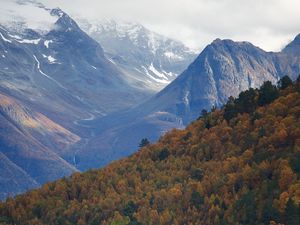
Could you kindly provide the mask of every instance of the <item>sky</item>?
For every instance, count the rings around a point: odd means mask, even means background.
[[[93,20],[107,18],[127,21],[138,22],[150,29],[156,32],[181,41],[192,48],[200,50],[216,38],[227,39],[232,39],[236,41],[249,41],[267,51],[279,51],[300,32],[300,0],[39,0],[48,7],[59,7],[72,16],[80,17]],[[0,0],[1,3],[9,0]]]

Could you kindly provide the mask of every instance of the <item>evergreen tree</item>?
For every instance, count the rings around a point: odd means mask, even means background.
[[[278,87],[283,90],[284,89],[293,84],[293,83],[289,76],[285,75],[287,76],[282,77],[278,82]]]
[[[237,201],[236,208],[238,212],[238,221],[242,223],[240,224],[245,224],[249,225],[256,224],[257,220],[256,212],[255,193],[252,191],[250,191],[243,195],[240,200]]]
[[[300,74],[299,74],[296,80],[299,84],[300,82]]]
[[[167,157],[168,159],[168,157],[170,154],[169,150],[166,148],[165,148],[159,153],[158,157],[160,161],[165,160]]]
[[[264,206],[262,214],[262,222],[265,224],[269,224],[270,221],[279,221],[280,219],[280,215],[279,211],[274,208],[273,205],[272,199],[268,199],[270,200],[267,200]]]
[[[208,111],[205,109],[204,108],[201,112],[201,114],[199,118],[199,119],[204,118],[208,115]]]
[[[231,97],[233,96],[229,97],[228,101],[224,108],[224,118],[228,121],[236,116],[238,112],[237,111],[235,105],[235,101],[233,97]]]
[[[128,216],[131,220],[133,218],[133,214],[137,211],[138,207],[139,206],[132,201],[129,201],[125,206],[123,210],[123,214],[124,216]]]
[[[285,211],[286,219],[286,225],[299,225],[300,223],[299,207],[297,206],[291,198],[290,197],[287,203]]]
[[[257,106],[256,99],[256,93],[254,89],[252,88],[250,88],[250,89],[240,93],[239,97],[235,100],[235,103],[237,107],[238,112],[241,113],[251,113],[255,110]]]
[[[194,191],[191,196],[191,202],[194,207],[198,209],[200,209],[201,205],[204,204],[204,198],[199,192],[195,191]]]
[[[139,146],[141,148],[146,146],[150,144],[150,142],[147,138],[143,138],[140,143]]]
[[[261,87],[259,90],[258,105],[261,106],[268,104],[272,102],[279,96],[279,92],[276,86],[271,83],[270,81],[266,81]]]

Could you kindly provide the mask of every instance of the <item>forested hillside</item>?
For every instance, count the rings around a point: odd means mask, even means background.
[[[300,219],[300,78],[293,85],[288,77],[283,77],[277,87],[266,81],[260,89],[251,89],[240,94],[237,99],[231,98],[222,109],[214,109],[210,112],[203,111],[198,120],[193,122],[184,130],[174,130],[164,135],[156,144],[149,144],[144,140],[144,146],[136,154],[111,164],[103,169],[90,171],[82,174],[77,173],[70,177],[46,184],[40,189],[32,191],[0,204],[0,221],[4,224],[38,225],[43,224],[76,224],[80,225],[89,224],[171,224],[177,225],[186,224],[271,224],[300,225]]]

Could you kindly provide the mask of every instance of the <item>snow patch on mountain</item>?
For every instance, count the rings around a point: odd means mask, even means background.
[[[57,59],[56,59],[52,56],[51,55],[47,56],[48,55],[43,54],[43,57],[46,58],[48,59],[46,60],[48,60],[50,64],[57,63]]]
[[[34,55],[33,56],[37,64],[37,68],[40,73],[41,74],[53,82],[58,86],[66,90],[67,90],[66,88],[57,81],[45,73],[41,70],[41,64],[37,57]]]
[[[12,41],[15,41],[22,44],[35,44],[35,45],[39,44],[39,43],[41,39],[42,38],[34,39],[30,39],[22,38],[20,35],[12,34],[8,31],[6,30],[2,27],[1,27],[5,32],[7,36],[9,36],[10,39],[5,38],[3,34],[0,31],[0,35],[5,42],[12,43]]]
[[[54,42],[51,40],[45,40],[44,43],[45,47],[48,48],[49,48],[49,44]]]
[[[35,44],[35,45],[39,44],[39,43],[41,39],[39,38],[40,39],[35,39],[31,40],[27,39],[17,40],[16,41],[23,44]]]
[[[13,43],[11,41],[4,37],[2,33],[0,31],[0,35],[3,41],[10,43]]]
[[[149,67],[150,72],[151,71],[156,75],[161,78],[166,79],[164,80],[168,80],[168,78],[162,73],[157,70],[153,65],[153,64],[152,62],[150,66]]]
[[[147,76],[153,81],[163,84],[168,84],[169,82],[167,80],[156,78],[150,74],[148,69],[146,67],[142,66],[142,67],[144,70]]]
[[[7,31],[6,30],[7,35],[12,38],[18,40],[22,40],[22,37],[18,35],[14,34],[11,34]]]
[[[176,54],[175,54],[172,52],[165,52],[164,55],[169,58],[171,59],[175,59],[179,60],[183,59],[182,56],[180,56]]]
[[[33,56],[37,64],[37,68],[40,73],[49,79],[53,79],[50,77],[42,71],[40,67],[40,63],[36,56],[34,54]]]

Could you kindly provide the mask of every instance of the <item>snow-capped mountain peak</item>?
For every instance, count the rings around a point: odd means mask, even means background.
[[[157,91],[163,88],[178,76],[194,58],[197,55],[193,52],[181,42],[168,38],[150,30],[140,24],[135,22],[119,21],[108,19],[90,21],[78,18],[77,20],[81,28],[87,33],[101,44],[106,54],[106,56],[123,70],[132,84],[140,87],[141,85],[153,91]]]

